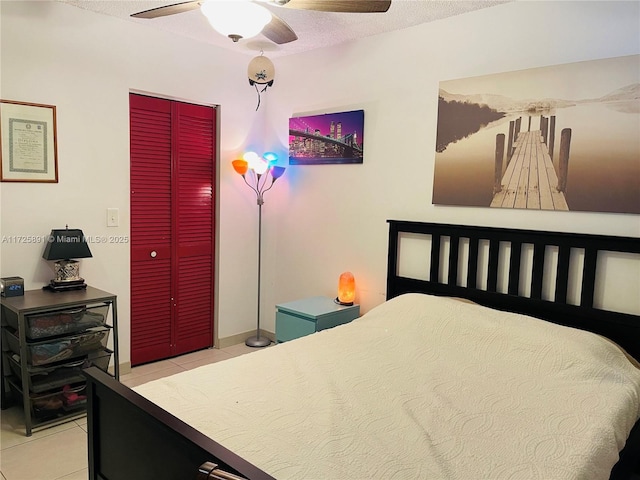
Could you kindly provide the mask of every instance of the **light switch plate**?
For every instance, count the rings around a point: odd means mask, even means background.
[[[110,227],[117,227],[119,224],[119,209],[117,208],[108,208],[107,211],[107,226]]]

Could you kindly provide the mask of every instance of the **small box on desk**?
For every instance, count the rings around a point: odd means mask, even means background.
[[[15,276],[13,277],[6,277],[0,278],[0,296],[7,297],[20,296],[24,295],[24,280],[20,277]]]

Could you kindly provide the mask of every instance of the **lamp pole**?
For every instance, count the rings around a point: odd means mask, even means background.
[[[244,181],[257,195],[258,215],[258,259],[257,304],[257,322],[256,335],[246,339],[245,344],[250,347],[265,347],[271,344],[271,340],[265,336],[261,336],[260,327],[261,299],[261,229],[262,206],[264,202],[263,194],[272,188],[276,180],[284,174],[285,167],[272,165],[278,159],[274,153],[268,152],[263,155],[263,160],[258,157],[256,153],[250,152],[245,154],[243,159],[238,159],[231,162],[236,173],[241,175]],[[246,175],[249,171],[253,173],[251,175],[252,181],[255,185],[250,184],[247,180]],[[267,188],[267,177],[271,176],[271,182]]]
[[[266,337],[261,337],[260,328],[260,321],[261,303],[260,299],[261,291],[261,219],[261,212],[264,201],[261,193],[258,193],[257,200],[257,204],[259,209],[258,220],[258,266],[257,270],[258,274],[257,291],[257,324],[256,335],[246,339],[245,344],[251,347],[267,347],[272,341]]]

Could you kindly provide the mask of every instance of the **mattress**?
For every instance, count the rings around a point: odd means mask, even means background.
[[[405,294],[380,305],[353,322],[245,355],[185,372],[136,387],[137,392],[278,479],[415,479],[502,479],[607,479],[635,422],[640,418],[640,372],[616,345],[596,335],[524,316],[492,310],[473,304],[421,294]]]

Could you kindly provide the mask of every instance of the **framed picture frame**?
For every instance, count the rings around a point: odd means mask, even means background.
[[[57,141],[56,126],[56,106],[6,100],[0,100],[0,182],[33,182],[58,183]]]
[[[598,59],[439,81],[438,114],[432,204],[439,205],[489,208],[627,214],[640,214],[640,142],[638,136],[640,121],[640,54]]]
[[[336,164],[363,164],[364,136],[364,109],[345,112],[293,117],[289,119],[289,165]]]

